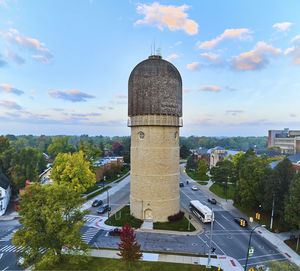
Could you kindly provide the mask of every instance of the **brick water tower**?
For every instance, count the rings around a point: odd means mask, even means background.
[[[152,55],[137,65],[130,74],[128,86],[128,126],[131,127],[131,163],[130,186],[130,206],[131,214],[135,217],[144,220],[150,220],[163,222],[168,220],[168,216],[178,213],[180,209],[179,180],[179,127],[182,127],[182,80],[180,74],[175,66],[158,55]]]

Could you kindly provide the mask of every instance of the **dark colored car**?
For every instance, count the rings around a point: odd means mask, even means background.
[[[208,202],[210,202],[212,204],[216,204],[217,203],[216,199],[212,198],[208,198]]]
[[[102,214],[106,212],[111,210],[111,206],[110,208],[109,205],[105,204],[106,205],[102,205],[98,210],[97,208],[97,213],[100,214]]]
[[[98,207],[102,205],[103,203],[103,201],[101,200],[94,200],[93,204],[92,202],[92,207]]]
[[[242,227],[247,227],[248,223],[247,222],[244,218],[236,217],[235,216],[234,221]]]
[[[184,187],[184,183],[182,182],[180,182],[179,185],[180,187]]]
[[[121,232],[121,229],[117,228],[114,229],[109,231],[109,235],[114,236],[120,236]]]

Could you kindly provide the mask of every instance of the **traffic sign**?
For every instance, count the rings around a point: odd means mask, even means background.
[[[248,271],[255,271],[252,266]]]
[[[184,168],[183,172],[185,173],[186,171]]]
[[[249,255],[250,257],[253,256],[254,252],[254,248],[252,245],[249,249]]]

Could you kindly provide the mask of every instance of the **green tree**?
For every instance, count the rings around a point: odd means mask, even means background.
[[[291,182],[289,190],[289,194],[286,201],[285,208],[285,220],[289,222],[294,227],[300,229],[300,172],[298,172],[298,173],[293,179]]]
[[[67,246],[72,254],[86,253],[87,245],[82,241],[81,236],[80,229],[84,224],[84,216],[88,211],[81,212],[80,209],[83,202],[79,193],[65,186],[51,185],[50,184],[43,186],[38,183],[33,185],[27,186],[25,191],[22,195],[22,199],[19,206],[20,223],[23,227],[14,234],[12,243],[17,246],[26,248],[21,254],[24,259],[26,264],[33,264],[35,268],[40,265],[51,266],[51,264],[58,263],[66,259],[62,249]],[[45,250],[44,254],[41,253],[41,249]]]
[[[79,146],[79,150],[83,152],[84,158],[88,161],[96,160],[99,159],[102,154],[102,150],[101,149],[96,147],[89,142],[87,140],[86,142],[80,141]]]
[[[59,153],[55,159],[53,164],[53,168],[51,172],[50,178],[52,179],[54,183],[60,184],[64,184],[78,192],[83,193],[97,181],[94,174],[90,169],[90,162],[86,161],[82,151],[76,153],[70,154],[72,153]]]
[[[236,191],[239,197],[238,198],[237,203],[251,210],[256,210],[262,203],[264,199],[265,184],[269,177],[271,173],[271,169],[267,160],[265,157],[258,157],[250,151],[246,153],[242,158],[243,162],[239,174],[239,179],[237,182]]]
[[[47,161],[45,157],[42,153],[39,153],[38,156],[38,174],[41,174],[47,167],[48,162]]]
[[[265,194],[264,208],[270,210],[272,207],[273,196],[274,197],[275,209],[276,213],[278,213],[283,219],[284,215],[284,203],[288,194],[289,189],[291,181],[295,175],[295,170],[292,164],[289,159],[285,158],[284,160],[277,164],[275,168],[273,169],[269,179],[266,181]]]
[[[2,153],[9,148],[10,145],[9,142],[8,138],[3,136],[0,136],[0,154]]]
[[[187,158],[191,153],[189,149],[188,149],[186,145],[182,145],[180,148],[180,157],[183,158]]]
[[[186,166],[186,169],[191,170],[196,170],[197,168],[197,163],[196,163],[193,155],[192,155],[188,158]]]
[[[226,194],[226,190],[228,186],[228,180],[229,182],[232,178],[233,162],[229,160],[223,160],[225,161],[221,161],[217,162],[216,166],[212,168],[211,168],[210,172],[211,176],[211,180],[216,183],[220,184],[223,188],[224,190],[224,194]]]
[[[204,159],[200,159],[199,163],[198,164],[197,170],[196,172],[200,180],[208,180],[209,178],[206,174],[208,170],[208,165],[207,167],[206,160]]]
[[[69,137],[57,137],[53,139],[53,143],[48,146],[47,150],[49,154],[51,157],[55,157],[60,153],[66,153],[70,152],[71,153],[75,152],[75,147],[72,145],[68,143]]]
[[[13,182],[15,191],[17,191],[21,188],[25,186],[26,179],[32,182],[36,182],[39,178],[38,174],[39,164],[38,166],[39,158],[39,153],[38,149],[29,147],[25,147],[27,148],[23,148],[19,151],[13,151],[12,155],[10,173],[11,171],[11,178]]]

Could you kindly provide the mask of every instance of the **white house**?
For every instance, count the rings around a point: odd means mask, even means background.
[[[0,173],[0,216],[4,215],[5,213],[10,200],[11,190],[11,186],[9,181],[7,177],[2,173]]]

